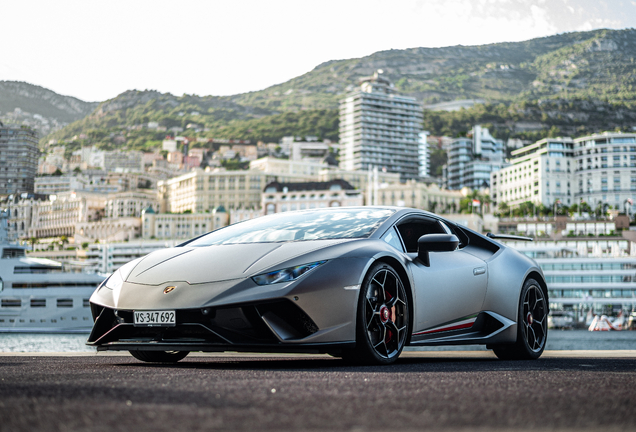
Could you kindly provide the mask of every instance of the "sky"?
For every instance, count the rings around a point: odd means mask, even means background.
[[[228,95],[260,90],[304,74],[325,61],[363,57],[382,50],[483,44],[526,40],[560,33],[604,28],[621,29],[636,27],[636,0],[398,0],[390,1],[364,0],[151,0],[0,0],[0,80],[24,81],[87,101],[103,101],[129,90],[156,90],[173,94]]]

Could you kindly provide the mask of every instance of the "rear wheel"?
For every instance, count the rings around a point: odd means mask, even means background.
[[[130,350],[130,354],[137,359],[146,362],[176,363],[186,357],[189,353],[189,351],[142,351]]]
[[[409,315],[408,298],[403,284],[397,272],[388,264],[379,263],[372,266],[361,287],[357,312],[356,339],[356,348],[343,353],[343,358],[357,363],[372,364],[389,364],[394,362],[399,356],[407,340],[409,325]]]
[[[540,357],[544,350],[547,338],[547,327],[548,307],[544,292],[535,279],[527,279],[521,292],[521,298],[519,306],[518,317],[517,341],[514,344],[497,346],[493,349],[498,358],[505,360],[518,359],[536,359]]]

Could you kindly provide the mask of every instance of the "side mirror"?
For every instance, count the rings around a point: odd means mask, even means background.
[[[426,267],[430,266],[429,252],[447,252],[454,251],[457,247],[459,243],[459,239],[454,234],[427,234],[422,236],[418,240],[418,258],[423,262]]]

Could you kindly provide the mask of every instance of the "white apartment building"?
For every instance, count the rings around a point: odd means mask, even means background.
[[[155,191],[145,190],[141,190],[121,192],[113,194],[109,194],[105,204],[104,215],[105,218],[110,218],[141,217],[143,209],[152,208],[158,212],[160,207],[158,195]]]
[[[42,194],[55,194],[73,191],[84,190],[87,188],[89,181],[84,175],[68,174],[67,175],[53,176],[55,175],[35,177],[35,193]]]
[[[296,180],[300,176],[296,175],[268,174],[260,170],[231,171],[219,170],[202,170],[198,169],[174,178],[158,182],[158,187],[161,213],[182,213],[188,210],[194,213],[202,213],[206,211],[211,211],[221,206],[228,210],[232,210],[240,208],[260,208],[261,202],[261,192],[267,183],[280,179]]]
[[[48,201],[39,201],[33,205],[31,212],[31,224],[28,230],[28,237],[40,238],[66,236],[71,237],[74,235],[77,223],[97,221],[102,217],[106,199],[106,196],[98,194],[69,192],[50,196]]]
[[[321,142],[317,141],[303,142],[295,142],[291,146],[291,159],[294,161],[299,161],[303,160],[307,161],[322,162],[330,153],[330,148],[331,144],[329,141]]]
[[[49,199],[44,195],[23,194],[10,196],[5,200],[0,203],[0,211],[7,211],[7,234],[9,242],[15,242],[27,237],[29,228],[31,227],[33,208],[37,206],[39,202]]]
[[[290,176],[294,176],[301,181],[305,179],[308,181],[317,178],[323,170],[328,169],[329,165],[323,161],[303,160],[295,160],[281,159],[270,157],[264,157],[250,162],[250,170],[255,170],[270,174],[277,174]]]
[[[448,162],[446,171],[447,187],[454,190],[466,187],[472,190],[482,190],[490,187],[490,175],[507,165],[504,159],[504,152],[503,141],[493,138],[487,129],[478,125],[473,128],[472,137],[457,138],[451,142],[448,154]]]
[[[573,155],[573,141],[570,137],[560,138],[546,138],[512,152],[511,165],[491,174],[490,184],[492,202],[495,209],[500,202],[505,202],[511,207],[515,207],[524,202],[530,201],[538,205],[552,206],[556,201],[569,206],[573,204],[575,200],[572,190],[575,180],[575,173]]]
[[[267,174],[292,176],[289,181],[301,182],[304,181],[329,181],[339,179],[343,179],[352,185],[355,189],[362,190],[368,189],[370,181],[370,172],[366,171],[351,171],[331,166],[325,162],[305,161],[298,161],[282,159],[278,159],[270,157],[265,157],[249,163],[251,169],[261,170]],[[378,171],[378,182],[381,184],[400,184],[400,174],[382,171]]]
[[[138,240],[134,241],[113,243],[103,243],[91,244],[87,251],[83,251],[79,255],[80,259],[84,262],[84,267],[93,271],[110,274],[117,270],[121,266],[137,258],[142,257],[154,251],[172,247],[179,243],[176,241],[156,241]]]
[[[107,171],[124,172],[144,172],[144,168],[143,153],[140,151],[106,151],[104,154],[103,168]]]
[[[505,202],[514,207],[525,201],[530,201],[548,206],[557,203],[568,205],[586,203],[593,209],[600,205],[609,206],[632,215],[636,198],[636,133],[606,132],[574,139],[568,138],[547,138],[512,152],[514,164],[498,173],[492,173],[491,184],[492,199],[496,203]]]
[[[177,239],[186,240],[228,225],[229,215],[222,206],[207,213],[189,213],[181,214],[157,213],[151,208],[144,210],[141,217],[142,235],[143,239]]]
[[[152,189],[156,187],[157,177],[149,174],[131,173],[108,172],[101,170],[88,170],[80,173],[69,173],[58,176],[40,176],[35,178],[35,193],[44,194],[57,194],[66,192],[77,191],[100,193],[115,193],[129,190],[146,189]]]
[[[99,221],[87,222],[79,222],[75,224],[74,239],[74,244],[81,244],[85,242],[108,242],[131,241],[141,236],[141,219],[138,217],[120,217],[122,218],[103,219]]]
[[[574,164],[576,175],[575,184],[572,185],[573,194],[578,202],[585,202],[593,208],[599,204],[608,204],[615,208],[632,213],[632,204],[625,202],[629,200],[636,201],[636,133],[606,132],[574,139]]]
[[[391,81],[384,77],[380,71],[376,71],[373,76],[361,79],[361,85],[359,89],[351,93],[340,101],[340,166],[346,171],[367,171],[371,168],[376,167],[387,172],[400,174],[402,180],[419,178],[419,162],[418,157],[420,134],[422,130],[422,108],[414,98],[399,95]]]
[[[289,211],[332,207],[353,206],[363,206],[363,197],[360,191],[356,190],[347,182],[341,179],[322,182],[308,182],[286,183],[272,182],[266,185],[262,198],[262,207],[265,215]]]
[[[198,214],[222,206],[229,211],[240,209],[261,209],[261,194],[267,184],[274,181],[291,182],[329,181],[340,178],[346,180],[356,189],[367,189],[369,181],[369,173],[362,171],[345,171],[330,167],[328,164],[302,161],[293,161],[266,157],[250,162],[250,170],[233,171],[219,170],[195,170],[177,177],[158,182],[158,186],[161,212],[183,213],[186,209]],[[380,172],[379,181],[386,184],[399,183],[399,174]]]
[[[383,205],[405,207],[412,207],[438,213],[455,213],[459,211],[461,198],[465,198],[460,191],[456,191],[441,189],[435,184],[427,184],[410,180],[403,184],[381,184],[377,190],[377,205]]]

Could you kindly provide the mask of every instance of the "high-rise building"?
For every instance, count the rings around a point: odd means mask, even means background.
[[[383,76],[381,71],[376,71],[373,76],[361,79],[361,87],[340,101],[340,154],[341,168],[351,171],[356,170],[368,170],[373,167],[391,173],[399,173],[402,180],[419,178],[419,143],[423,117],[421,107],[414,98],[400,95],[389,80]]]
[[[38,141],[36,133],[29,128],[25,127],[16,128],[6,127],[0,122],[0,195],[7,195],[21,193],[34,193],[34,180],[38,166]]]
[[[498,171],[505,166],[503,142],[492,137],[487,129],[480,126],[474,126],[471,137],[464,137],[453,140],[450,146],[447,168],[447,189],[461,189],[465,187],[472,189],[484,189],[490,187],[490,176],[492,172]]]

